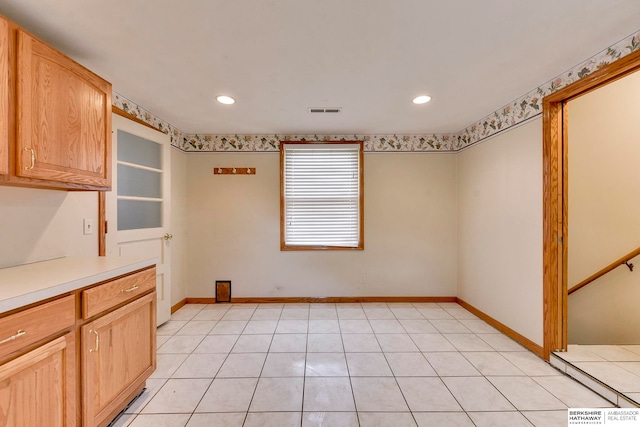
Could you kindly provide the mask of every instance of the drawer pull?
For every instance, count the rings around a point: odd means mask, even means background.
[[[122,288],[121,293],[127,293],[132,292],[139,288],[139,286],[137,285],[135,285],[128,289],[123,289]]]
[[[90,353],[97,352],[99,349],[99,336],[98,332],[94,330],[90,330],[89,333],[94,333],[95,335],[95,348],[89,350]]]
[[[31,156],[30,157],[30,166],[25,166],[24,169],[26,170],[30,170],[34,169],[35,165],[35,150],[32,148],[25,147],[24,150],[25,151],[30,151]]]
[[[27,332],[20,329],[15,334],[0,341],[0,344],[3,344],[14,340],[25,335],[26,335]]]

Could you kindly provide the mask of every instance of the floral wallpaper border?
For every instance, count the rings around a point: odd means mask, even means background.
[[[180,149],[185,138],[184,133],[174,126],[167,122],[159,118],[130,100],[114,91],[112,92],[112,105],[117,107],[139,119],[147,123],[165,133],[170,135],[171,139],[171,144]]]
[[[350,140],[365,140],[365,151],[372,152],[455,152],[468,147],[537,116],[542,113],[542,98],[635,51],[640,50],[640,29],[638,31],[510,103],[455,134],[397,135],[232,135],[186,134],[167,122],[157,117],[118,93],[113,93],[113,105],[152,125],[171,136],[171,144],[186,152],[279,151],[279,140],[323,141]]]
[[[189,135],[184,138],[182,149],[188,151],[279,151],[279,141],[325,141],[364,140],[364,150],[370,152],[419,152],[438,151],[442,152],[451,151],[456,135],[436,134],[432,135]]]
[[[604,50],[562,74],[547,82],[461,131],[456,137],[453,147],[455,152],[492,136],[511,127],[542,114],[542,99],[548,95],[635,51],[640,50],[640,29],[639,31]]]

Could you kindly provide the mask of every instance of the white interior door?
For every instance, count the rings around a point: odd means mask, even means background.
[[[111,256],[141,256],[157,258],[157,321],[159,325],[169,320],[171,314],[170,251],[170,241],[172,236],[168,228],[170,224],[170,138],[165,134],[114,114],[113,118],[112,177],[112,191],[107,193],[106,202],[106,216],[108,223],[108,231],[106,235],[106,255]]]

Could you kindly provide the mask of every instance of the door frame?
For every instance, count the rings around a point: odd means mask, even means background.
[[[158,262],[156,266],[156,287],[158,295],[156,306],[158,310],[157,321],[163,323],[169,320],[171,312],[171,266],[170,245],[168,241],[173,237],[169,232],[171,224],[170,214],[171,208],[170,200],[171,186],[170,176],[171,164],[171,145],[169,135],[149,125],[140,126],[139,120],[132,120],[125,114],[115,110],[113,120],[112,138],[113,150],[112,168],[116,169],[117,157],[117,147],[119,136],[115,133],[120,130],[158,144],[162,153],[162,166],[147,168],[153,172],[161,172],[162,180],[162,192],[161,199],[152,197],[150,201],[161,202],[162,216],[161,224],[155,226],[120,230],[118,216],[117,173],[113,169],[112,174],[111,192],[104,192],[99,198],[99,250],[108,256],[144,255],[149,258],[153,256],[158,257]],[[146,197],[134,197],[130,200],[146,200]],[[132,167],[136,167],[139,162],[133,161]],[[156,247],[156,241],[161,245]],[[148,167],[140,165],[143,169]]]
[[[568,235],[568,127],[569,116],[567,105],[569,101],[640,70],[640,51],[636,51],[543,98],[543,311],[544,333],[544,356],[548,361],[551,352],[558,350],[566,350],[568,341],[568,310],[567,275]]]

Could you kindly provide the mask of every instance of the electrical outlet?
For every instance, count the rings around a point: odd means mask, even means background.
[[[360,282],[361,284],[365,284],[366,282],[366,275],[362,274],[364,275],[361,275]]]
[[[93,219],[92,219],[87,218],[83,219],[83,234],[86,235],[90,235],[94,233],[94,223]]]

